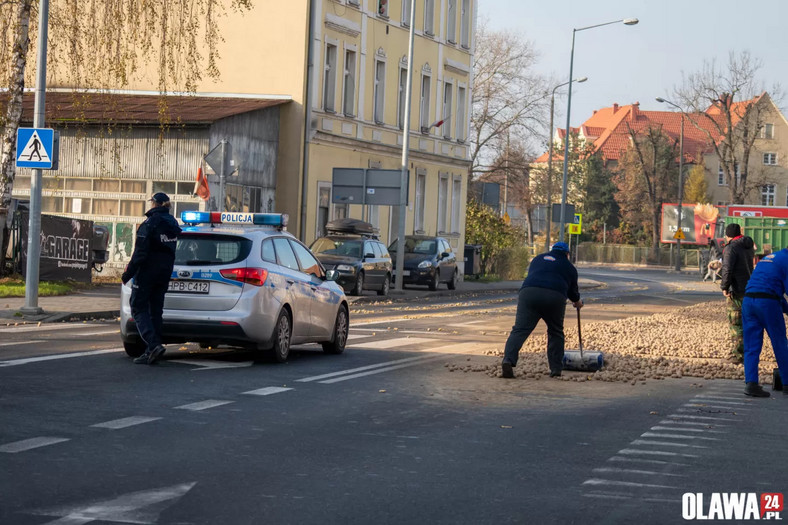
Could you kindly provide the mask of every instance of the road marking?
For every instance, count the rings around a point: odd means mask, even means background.
[[[118,334],[121,332],[117,329],[114,329],[116,330],[85,333],[81,333],[73,334],[78,337],[90,336],[101,335]]]
[[[672,462],[660,460],[637,458],[630,458],[619,456],[614,456],[610,458],[609,457],[608,461],[615,462],[642,463],[664,465],[687,466],[689,464]]]
[[[721,398],[714,398],[695,396],[692,401],[702,402],[700,403],[710,402],[723,404],[738,405],[743,405],[745,406],[751,404],[749,403],[741,402],[724,400]]]
[[[17,345],[30,344],[40,343],[44,341],[42,340],[28,340],[26,341],[13,342],[5,343],[0,343],[0,347],[13,346]],[[1,367],[3,365],[1,364],[0,364]]]
[[[650,471],[634,469],[629,469],[606,467],[596,468],[592,470],[593,472],[616,473],[623,473],[643,475],[665,476],[680,477],[686,477],[685,475],[669,473],[663,473],[654,471]]]
[[[432,342],[437,341],[437,339],[429,338],[420,338],[414,337],[412,338],[399,338],[376,341],[361,344],[359,348],[370,349],[387,349],[411,345],[415,345],[427,342]]]
[[[422,330],[396,330],[389,332],[395,334],[434,334],[438,335],[442,333],[438,331]],[[381,328],[355,328],[352,330],[356,331],[375,332],[380,332],[384,330],[389,331]],[[368,335],[364,335],[360,334],[356,337],[371,337]]]
[[[652,488],[675,489],[679,487],[664,485],[639,483],[613,480],[608,480],[597,478],[593,478],[583,482],[583,485],[607,485],[631,487]]]
[[[160,417],[131,416],[124,418],[108,421],[91,425],[91,427],[112,429],[113,430],[121,429],[158,420],[163,419]]]
[[[62,442],[69,441],[69,438],[42,437],[36,437],[10,443],[0,446],[0,452],[9,453],[17,453]]]
[[[169,362],[180,364],[184,364],[199,367],[193,370],[194,371],[235,368],[251,367],[254,362],[250,361],[235,362],[205,359],[206,360],[177,359],[174,359]]]
[[[744,412],[750,409],[741,409],[736,407],[713,405],[702,403],[687,403],[681,406],[688,407],[693,407],[710,409],[729,410],[734,410],[738,412]],[[682,409],[677,409],[680,411]]]
[[[15,327],[0,328],[0,333],[10,333],[36,331],[44,331],[59,330],[81,328],[93,328],[97,325],[91,325],[79,323],[67,323],[65,324],[50,324],[38,326],[39,325],[23,325]]]
[[[631,442],[631,444],[636,445],[648,445],[667,446],[684,447],[693,448],[708,449],[709,447],[697,445],[693,445],[682,443],[666,442],[656,441],[642,440],[636,439]]]
[[[694,397],[693,399],[699,399],[722,400],[733,400],[742,401],[740,396],[735,397],[725,396],[705,395],[701,394]],[[740,404],[748,404],[746,403],[737,403]]]
[[[661,424],[686,425],[702,426],[707,428],[714,427],[712,428],[723,427],[728,427],[728,425],[716,423],[711,423],[687,421],[663,420],[658,423]]]
[[[32,511],[33,515],[56,516],[60,518],[45,525],[81,525],[94,521],[124,523],[150,524],[159,522],[159,514],[173,504],[195,486],[197,482],[193,482],[129,493],[110,500],[89,503],[78,506],[61,507],[53,509]]]
[[[708,416],[682,415],[684,414],[671,414],[666,417],[672,418],[687,419],[701,419],[705,420],[728,421],[736,421],[735,419],[729,418],[718,417]]]
[[[605,499],[628,500],[633,498],[630,496],[625,496],[605,494],[587,493],[581,495],[584,497],[599,499],[600,498]]]
[[[292,390],[292,388],[278,387],[265,387],[260,389],[244,392],[243,394],[264,396]]]
[[[395,370],[443,358],[445,358],[445,355],[433,356],[424,358],[418,361],[380,368],[373,370],[335,378],[321,381],[319,383],[329,384],[371,375]],[[428,350],[431,352],[444,352],[449,351],[460,354],[470,351],[477,344],[473,343],[468,343],[461,345],[448,345]]]
[[[408,317],[395,317],[397,318],[392,318],[376,321],[369,321],[354,323],[351,324],[350,327],[352,329],[359,326],[365,326],[381,324],[387,323],[391,323],[412,320]]]
[[[98,355],[124,351],[123,348],[115,348],[110,349],[61,354],[19,359],[4,361],[0,361],[0,367],[17,366],[31,363],[63,359],[78,357]]]
[[[727,434],[727,431],[718,431],[707,429],[703,429],[689,428],[658,426],[654,426],[649,430],[656,430],[670,431],[693,432],[704,432],[720,434]]]
[[[180,409],[194,411],[199,411],[224,405],[229,404],[234,402],[232,401],[214,400],[207,400],[175,407],[175,409]]]
[[[407,358],[370,365],[340,371],[336,372],[313,376],[295,380],[297,382],[310,382],[337,376],[342,375],[389,366],[397,364],[419,361],[431,358],[433,356],[420,356],[416,357]]]
[[[673,434],[666,434],[650,432],[646,432],[640,435],[643,437],[659,438],[680,439],[692,439],[712,441],[722,441],[719,438],[707,437],[693,435]]]
[[[450,324],[447,326],[458,327],[468,327],[466,326],[482,323],[488,322],[488,320],[478,320],[474,321],[470,321],[462,323],[458,323]]]
[[[645,455],[666,456],[670,456],[689,457],[696,458],[700,456],[696,455],[664,451],[642,450],[636,449],[622,449],[617,452],[618,454],[631,455]]]
[[[351,334],[347,336],[347,340],[351,340],[371,337],[371,335],[369,334]]]

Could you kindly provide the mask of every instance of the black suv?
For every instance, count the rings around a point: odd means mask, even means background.
[[[405,237],[404,256],[404,266],[403,285],[407,284],[428,285],[430,290],[436,290],[439,283],[446,283],[449,290],[455,290],[458,278],[457,258],[448,241],[442,237],[416,235]],[[396,259],[397,247],[396,240],[388,247],[393,259]],[[396,260],[391,263],[396,267]]]
[[[378,294],[384,296],[388,294],[392,275],[392,260],[384,244],[380,242],[371,224],[355,219],[339,219],[326,224],[326,235],[315,240],[310,249],[326,269],[335,269],[340,274],[336,282],[352,295],[361,295],[364,290],[376,290]]]

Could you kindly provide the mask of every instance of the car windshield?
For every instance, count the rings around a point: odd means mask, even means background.
[[[229,235],[182,234],[178,238],[175,256],[175,265],[193,265],[226,264],[235,263],[245,259],[251,251],[252,241],[246,238]]]
[[[321,238],[316,240],[310,248],[313,253],[324,255],[335,255],[355,258],[359,259],[362,255],[362,241],[358,240],[332,239],[328,238]]]
[[[405,243],[405,254],[416,254],[431,255],[437,252],[437,242],[433,239],[424,239],[406,238]],[[389,247],[389,252],[395,255],[397,248],[397,241],[394,241]]]

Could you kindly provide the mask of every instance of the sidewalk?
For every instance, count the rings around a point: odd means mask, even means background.
[[[44,310],[40,315],[22,315],[19,310],[25,305],[25,297],[11,298],[0,298],[0,325],[9,323],[54,322],[97,319],[111,319],[120,316],[120,284],[104,284],[88,290],[81,290],[68,295],[39,297],[38,306]],[[466,295],[472,293],[500,291],[510,291],[514,294],[520,288],[522,281],[504,281],[488,283],[469,280],[458,283],[456,290],[448,290],[442,284],[437,291],[429,291],[426,286],[408,287],[400,293],[392,289],[388,297],[384,298],[371,291],[367,291],[363,296],[347,296],[349,303],[364,303],[385,300],[404,302],[424,297],[446,297]],[[603,284],[587,279],[579,279],[580,289],[596,288]]]

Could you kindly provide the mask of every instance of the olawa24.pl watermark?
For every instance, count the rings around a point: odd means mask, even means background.
[[[682,517],[686,520],[783,520],[782,516],[784,501],[782,493],[715,493],[710,494],[698,493],[684,493],[682,497]]]

